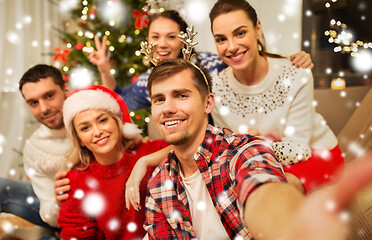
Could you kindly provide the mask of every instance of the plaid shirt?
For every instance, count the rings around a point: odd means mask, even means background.
[[[286,181],[282,167],[267,141],[248,135],[237,135],[226,129],[221,129],[208,125],[205,137],[194,157],[204,180],[213,203],[227,233],[232,240],[239,235],[247,239],[252,239],[241,217],[247,197],[258,187],[262,184],[272,182]],[[154,171],[152,178],[148,184],[149,194],[146,199],[146,217],[145,228],[149,235],[149,239],[190,239],[195,238],[186,192],[179,171],[179,161],[172,151]]]

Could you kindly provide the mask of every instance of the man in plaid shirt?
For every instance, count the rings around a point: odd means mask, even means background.
[[[148,80],[148,88],[152,104],[152,113],[154,121],[163,138],[174,148],[155,170],[148,185],[149,194],[146,200],[146,217],[145,228],[149,239],[304,239],[343,239],[345,222],[338,216],[356,190],[349,191],[348,194],[340,194],[340,187],[306,200],[300,192],[286,182],[283,170],[268,141],[253,136],[235,134],[229,130],[216,128],[208,124],[208,115],[214,109],[214,97],[211,91],[210,77],[192,63],[182,59],[162,60],[153,70]],[[309,220],[317,220],[309,224]]]

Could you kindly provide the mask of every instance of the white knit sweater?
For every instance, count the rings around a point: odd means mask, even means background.
[[[252,86],[243,85],[237,80],[233,74],[232,68],[227,68],[218,75],[213,76],[213,89],[216,99],[216,107],[212,114],[216,126],[230,128],[231,130],[244,133],[249,128],[255,128],[259,130],[262,135],[271,135],[283,142],[274,142],[274,147],[280,161],[285,164],[295,162],[302,157],[306,159],[311,156],[311,149],[333,149],[337,144],[337,140],[334,134],[326,124],[322,116],[315,112],[313,101],[313,78],[310,70],[298,69],[292,66],[288,59],[282,59],[268,58],[269,66],[269,70],[267,75],[264,80],[257,84]]]
[[[68,137],[65,128],[58,130],[52,130],[42,124],[32,135],[27,141],[24,150],[24,166],[26,173],[30,180],[34,191],[40,202],[40,215],[43,220],[51,226],[57,227],[57,220],[59,212],[59,207],[56,203],[54,191],[55,175],[58,172],[62,170],[66,170],[66,160],[65,155],[72,147],[72,142]]]

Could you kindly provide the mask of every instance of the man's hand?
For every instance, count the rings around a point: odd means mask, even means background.
[[[314,66],[313,62],[312,62],[310,54],[307,53],[303,51],[301,51],[299,52],[294,54],[290,56],[290,60],[294,66],[295,66],[298,68],[307,68],[312,69]]]
[[[56,202],[60,205],[62,201],[66,200],[69,196],[69,194],[67,193],[70,189],[70,183],[68,178],[66,178],[67,172],[65,171],[61,171],[55,174],[55,194]]]
[[[358,192],[372,182],[372,152],[362,157],[355,159],[346,169],[340,181],[333,186],[322,189],[311,194],[308,197],[304,202],[295,216],[293,229],[296,229],[292,238],[292,239],[311,240],[309,239],[324,240],[342,240],[347,239],[347,235],[349,215],[347,209]]]
[[[244,212],[244,219],[254,239],[267,240],[277,239],[290,240],[344,240],[347,238],[348,216],[347,209],[355,196],[360,190],[372,182],[372,152],[364,156],[356,159],[346,168],[344,173],[334,185],[313,192],[306,197],[295,188],[289,184],[276,182],[263,184],[251,193],[246,202]]]

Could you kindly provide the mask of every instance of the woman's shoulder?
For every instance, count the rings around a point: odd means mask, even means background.
[[[296,68],[288,58],[274,58],[268,57],[269,67],[269,76],[275,75],[280,78],[283,79],[299,79],[303,80],[304,76],[307,80],[312,79],[312,73],[310,69]]]
[[[152,70],[150,67],[146,72],[141,73],[138,78],[139,79],[147,78],[145,79],[147,79],[150,74],[151,74]]]
[[[213,75],[218,73],[225,69],[227,66],[221,59],[218,54],[211,53],[207,52],[198,52],[197,55],[197,59],[201,66],[207,69],[210,74]]]
[[[288,67],[286,68],[294,67],[289,59],[284,57],[280,58],[271,57],[267,57],[267,59],[269,63],[270,68],[278,66],[283,67]]]
[[[83,167],[85,166],[81,165],[76,166],[69,170],[66,177],[67,177],[71,180],[75,180],[84,178],[86,176],[91,174],[91,165],[93,164],[92,161],[88,167]]]
[[[154,140],[146,142],[141,142],[138,146],[137,151],[144,151],[150,153],[155,152],[164,148],[168,146],[170,144],[167,144],[164,140],[160,139],[158,140]]]

